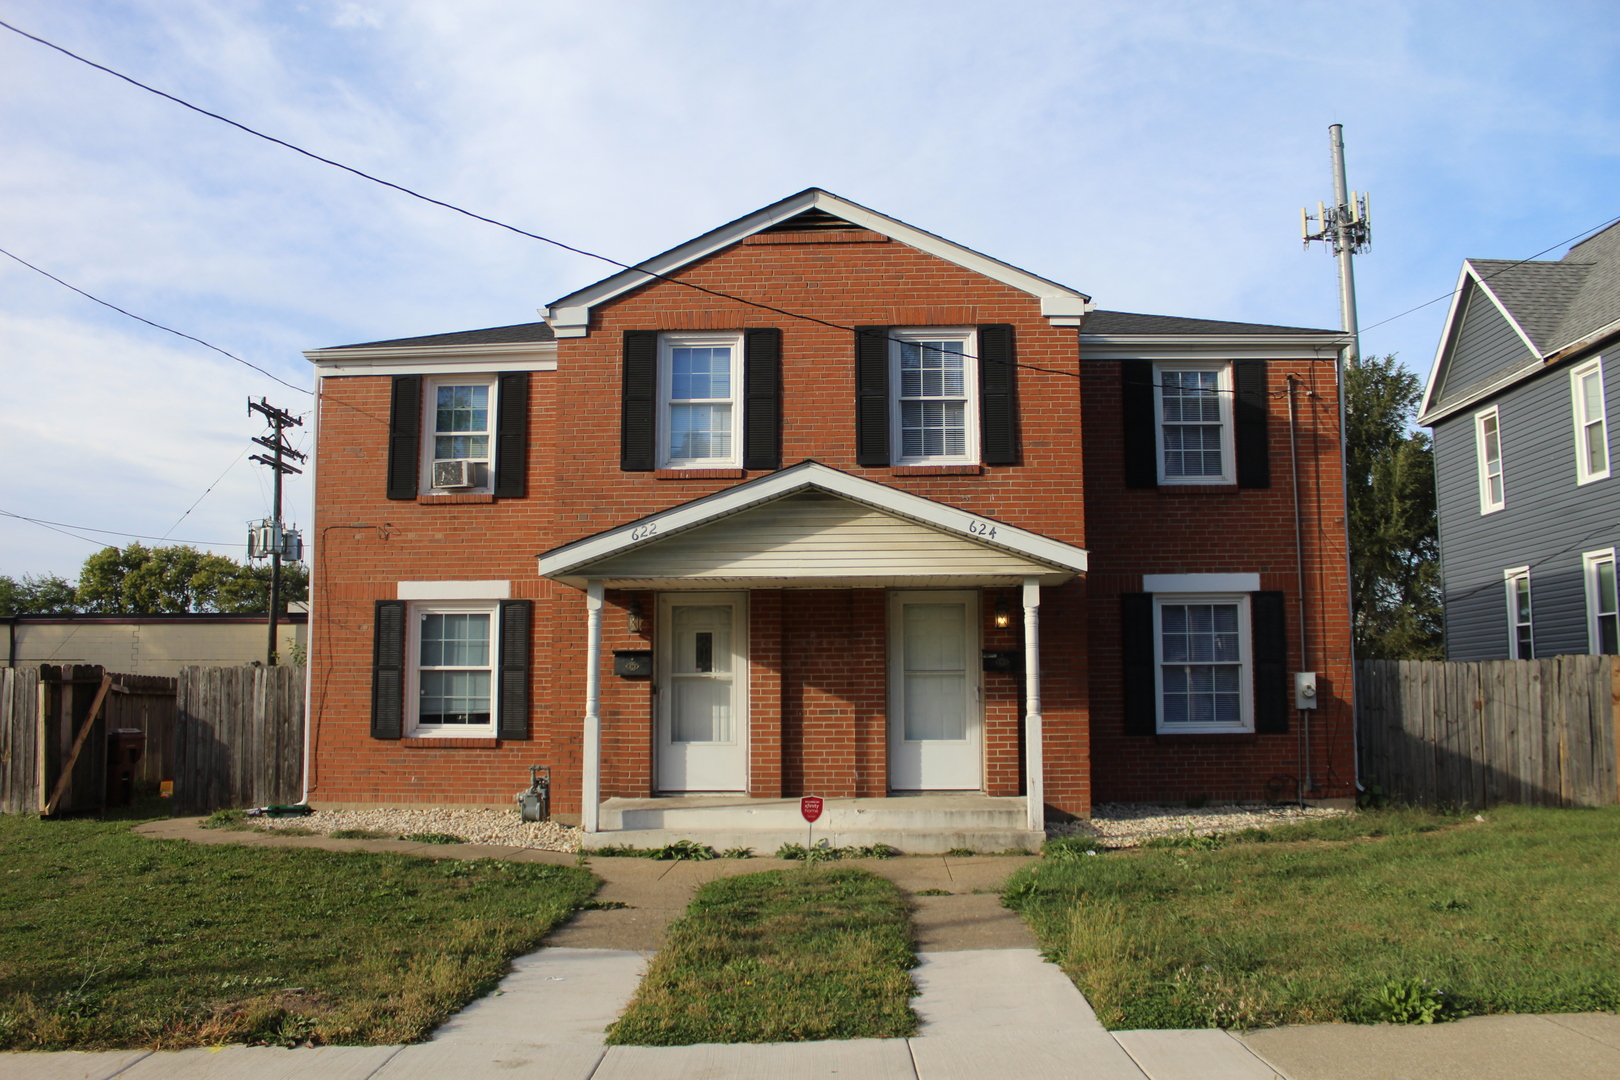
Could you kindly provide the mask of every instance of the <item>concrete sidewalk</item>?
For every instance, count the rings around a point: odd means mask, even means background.
[[[590,868],[606,881],[596,898],[628,906],[579,912],[547,939],[547,947],[519,959],[496,991],[445,1022],[427,1043],[404,1047],[222,1048],[168,1052],[0,1054],[0,1077],[11,1080],[438,1080],[447,1077],[563,1080],[743,1080],[830,1077],[882,1080],[1457,1080],[1578,1080],[1620,1077],[1620,1018],[1611,1014],[1483,1017],[1432,1027],[1321,1025],[1259,1031],[1240,1037],[1219,1030],[1107,1032],[1067,976],[1041,958],[1024,922],[999,904],[996,887],[1028,857],[935,857],[856,861],[911,894],[920,953],[914,1008],[924,1023],[912,1039],[676,1047],[602,1047],[603,1031],[630,999],[669,922],[683,912],[699,885],[722,876],[799,865],[768,859],[673,862],[596,857]],[[398,841],[350,841],[199,830],[193,821],[169,821],[141,826],[143,834],[204,842],[384,851],[438,858],[495,858],[572,863],[573,855],[472,845],[421,845]],[[916,896],[926,889],[949,895]]]

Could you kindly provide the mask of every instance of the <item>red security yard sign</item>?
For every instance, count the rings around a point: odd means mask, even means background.
[[[801,798],[801,813],[805,820],[812,824],[818,820],[823,810],[823,798],[815,796],[806,796]]]

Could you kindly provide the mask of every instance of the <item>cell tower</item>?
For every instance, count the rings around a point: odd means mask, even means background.
[[[1359,362],[1359,330],[1354,279],[1353,256],[1370,248],[1369,199],[1367,193],[1347,190],[1342,124],[1332,124],[1329,129],[1335,194],[1332,207],[1318,201],[1316,214],[1312,216],[1305,207],[1301,209],[1302,238],[1307,249],[1312,242],[1320,241],[1338,258],[1342,327],[1349,340],[1348,364],[1354,365]]]

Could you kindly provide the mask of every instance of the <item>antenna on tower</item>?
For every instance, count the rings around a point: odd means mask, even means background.
[[[1350,342],[1347,360],[1350,365],[1359,363],[1359,328],[1354,283],[1353,256],[1369,250],[1371,237],[1368,193],[1347,190],[1342,124],[1334,124],[1329,127],[1335,197],[1331,207],[1318,202],[1316,215],[1312,216],[1304,207],[1301,211],[1302,240],[1308,249],[1312,242],[1321,242],[1338,258],[1342,327]]]

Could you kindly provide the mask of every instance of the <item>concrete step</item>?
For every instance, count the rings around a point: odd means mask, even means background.
[[[1025,799],[962,795],[924,795],[874,799],[828,799],[812,833],[813,839],[841,847],[884,844],[909,854],[940,854],[956,848],[988,853],[1017,849],[1038,850],[1044,835],[1026,828]],[[615,845],[658,847],[681,839],[706,844],[719,850],[749,846],[759,855],[771,854],[784,843],[805,844],[807,832],[797,799],[754,799],[731,796],[689,796],[653,799],[609,799],[601,806],[601,832],[585,838],[587,848]]]

